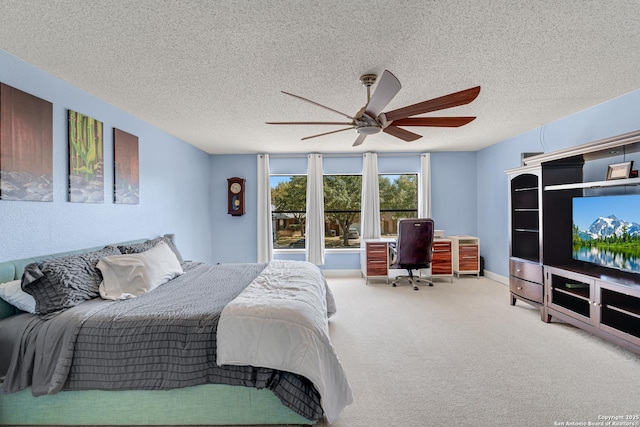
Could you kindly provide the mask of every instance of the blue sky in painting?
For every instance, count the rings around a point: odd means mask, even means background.
[[[582,197],[573,199],[573,222],[578,226],[579,230],[585,230],[599,217],[607,217],[614,214],[618,219],[630,222],[640,223],[640,195],[622,195],[616,196]]]

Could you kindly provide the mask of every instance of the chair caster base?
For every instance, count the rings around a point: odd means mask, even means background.
[[[420,290],[419,289],[419,287],[415,286],[412,288],[416,291]]]

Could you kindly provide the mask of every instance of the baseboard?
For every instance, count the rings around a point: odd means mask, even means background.
[[[503,276],[492,272],[485,269],[484,272],[484,276],[488,278],[508,286],[509,285],[509,281],[508,277]]]
[[[345,269],[333,269],[335,270],[327,269],[322,269],[322,272],[325,277],[362,277],[362,271],[358,269],[357,270]]]
[[[323,269],[322,272],[325,277],[362,277],[362,272],[358,269],[353,270],[351,269]],[[503,276],[484,269],[484,276],[492,280],[496,281],[500,283],[508,286],[509,282],[508,277]],[[405,270],[397,270],[400,272]]]

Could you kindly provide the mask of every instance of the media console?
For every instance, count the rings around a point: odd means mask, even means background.
[[[614,268],[573,260],[573,236],[574,232],[572,200],[577,197],[640,194],[640,178],[607,179],[609,166],[633,161],[636,166],[640,166],[640,131],[636,131],[563,150],[526,158],[522,167],[506,171],[509,181],[509,270],[510,304],[515,305],[518,300],[539,308],[542,321],[549,322],[555,318],[571,324],[640,354],[640,272],[629,272]]]

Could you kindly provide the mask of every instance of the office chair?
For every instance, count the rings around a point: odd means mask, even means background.
[[[399,276],[392,283],[393,287],[406,281],[413,286],[414,290],[418,290],[418,283],[428,283],[429,286],[434,286],[432,282],[424,278],[414,276],[412,271],[418,269],[429,268],[432,260],[432,249],[434,237],[434,221],[429,218],[422,218],[418,219],[403,219],[398,222],[398,233],[397,242],[395,246],[395,259],[392,264],[391,268],[404,269],[408,270],[408,276]]]

